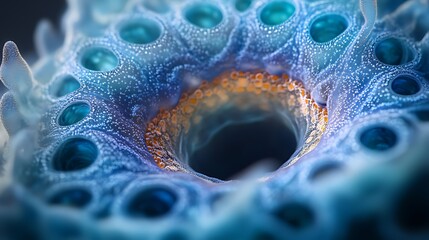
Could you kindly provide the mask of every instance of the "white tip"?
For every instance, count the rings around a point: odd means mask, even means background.
[[[47,102],[43,102],[43,96],[40,92],[41,87],[38,87],[37,82],[33,80],[33,75],[30,68],[26,62],[22,57],[15,43],[11,42],[7,42],[4,47],[3,52],[3,61],[0,67],[0,78],[9,90],[9,94],[13,95],[16,104],[16,108],[26,124],[30,125],[36,122],[47,107]]]
[[[31,71],[28,65],[19,52],[18,48],[14,42],[9,41],[4,45],[3,52],[3,57],[2,64],[0,67],[0,78],[5,86],[14,93],[19,94],[26,94],[31,90],[32,86],[32,76]]]

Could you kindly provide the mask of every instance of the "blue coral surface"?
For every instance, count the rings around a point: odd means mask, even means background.
[[[5,43],[0,78],[8,90],[1,98],[0,155],[0,239],[429,239],[429,0],[209,0],[70,0],[59,30],[47,21],[40,22],[35,35],[39,61],[29,66],[13,42]],[[219,181],[196,174],[160,168],[155,162],[145,140],[147,126],[160,110],[175,107],[183,93],[232,70],[246,72],[266,72],[273,75],[287,75],[300,82],[317,104],[328,111],[327,126],[317,146],[292,164],[286,164],[274,171],[254,169],[247,175],[258,175],[241,180]]]

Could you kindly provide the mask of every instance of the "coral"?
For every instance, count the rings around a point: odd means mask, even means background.
[[[13,42],[4,45],[0,77],[8,90],[1,99],[0,145],[3,187],[0,196],[0,235],[10,239],[329,239],[419,239],[429,237],[428,149],[429,133],[429,2],[425,0],[394,1],[348,0],[161,0],[69,0],[69,7],[63,18],[61,31],[57,31],[48,21],[41,22],[36,31],[39,60],[33,65],[28,65]]]

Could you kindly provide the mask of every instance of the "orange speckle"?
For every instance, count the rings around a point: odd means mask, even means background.
[[[259,80],[263,80],[264,76],[262,73],[258,73],[257,75],[256,73],[256,79]]]
[[[283,84],[279,84],[281,85],[277,85],[277,91],[280,92],[284,92],[286,90],[286,86]]]
[[[271,85],[271,90],[269,90],[273,93],[276,93],[278,89],[278,86],[276,85]]]
[[[163,162],[159,162],[158,165],[160,168],[165,168],[166,164]]]
[[[263,84],[263,83],[262,79],[257,79],[259,78],[255,79],[255,80],[254,84],[256,88],[261,88]]]
[[[289,80],[289,76],[287,74],[283,74],[282,76],[283,80],[288,81]]]
[[[197,105],[197,99],[193,97],[191,97],[191,99],[190,97],[188,101],[189,103],[189,104],[193,105]]]
[[[184,101],[188,98],[188,94],[186,93],[182,94],[182,95],[180,99],[180,101]]]
[[[271,80],[275,82],[279,80],[279,77],[276,75],[272,75],[271,78]]]
[[[221,85],[224,89],[225,88],[229,85],[229,83],[228,79],[224,78],[223,80],[222,78]]]
[[[314,102],[313,103],[313,108],[318,109],[320,108],[318,104]]]
[[[166,132],[166,124],[165,120],[161,120],[159,123],[159,125],[161,129],[162,132]]]
[[[271,84],[267,82],[262,84],[262,89],[265,91],[269,90],[271,86]]]
[[[209,97],[213,95],[213,94],[212,90],[207,90],[203,93],[205,93],[205,96]]]
[[[177,124],[177,116],[175,115],[174,114],[171,118],[172,123],[175,125]]]
[[[194,110],[194,108],[192,106],[188,105],[187,105],[183,107],[184,112],[188,114],[192,113]]]
[[[195,97],[198,99],[202,99],[204,95],[202,91],[203,90],[197,89],[195,92]]]

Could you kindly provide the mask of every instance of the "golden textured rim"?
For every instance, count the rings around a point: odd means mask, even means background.
[[[217,77],[211,82],[203,81],[199,87],[191,93],[184,93],[178,103],[173,109],[167,110],[162,110],[148,123],[145,135],[146,144],[155,162],[160,168],[172,171],[178,171],[189,172],[181,160],[177,158],[176,149],[178,143],[183,134],[187,134],[192,125],[202,123],[204,116],[200,113],[202,108],[206,113],[208,108],[213,110],[229,102],[234,98],[243,94],[247,94],[256,99],[261,108],[265,108],[264,104],[270,101],[274,101],[280,104],[281,107],[287,110],[296,117],[304,118],[307,126],[303,142],[300,149],[289,162],[288,165],[292,164],[305,154],[312,150],[319,142],[328,122],[328,113],[326,108],[320,106],[312,99],[310,95],[299,81],[293,80],[287,75],[280,76],[268,74],[264,72],[257,73],[235,72],[225,73]]]

